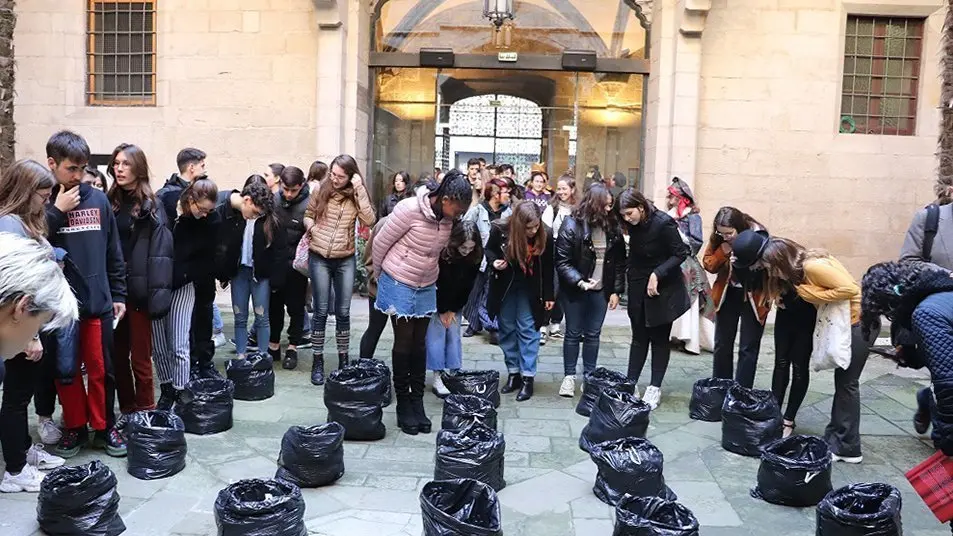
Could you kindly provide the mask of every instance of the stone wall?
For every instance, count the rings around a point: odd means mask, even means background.
[[[54,0],[31,0],[18,3],[18,23],[15,39],[18,66],[16,111],[18,157],[45,158],[44,146],[49,135],[60,128],[72,128],[86,137],[94,153],[110,153],[119,142],[138,143],[149,157],[156,186],[175,170],[175,154],[184,146],[196,146],[208,152],[209,175],[225,187],[238,187],[251,172],[259,173],[273,160],[306,168],[317,157],[333,156],[333,148],[322,155],[317,143],[317,77],[320,66],[316,7],[312,0],[163,0],[157,3],[157,107],[86,107],[85,92],[86,58],[86,2]]]
[[[720,206],[733,205],[752,214],[778,235],[789,237],[809,247],[825,248],[842,260],[857,277],[872,263],[896,257],[913,213],[933,199],[939,97],[938,48],[943,16],[940,0],[885,0],[847,3],[840,0],[713,0],[701,41],[697,163],[694,187],[702,205],[707,233],[713,215]],[[921,63],[916,136],[885,136],[838,133],[846,19],[848,14],[927,16]]]

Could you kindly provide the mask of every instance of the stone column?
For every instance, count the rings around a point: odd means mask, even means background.
[[[316,101],[316,149],[317,157],[327,161],[345,150],[345,111],[346,91],[345,76],[347,45],[347,30],[348,12],[346,0],[315,0],[318,29],[318,39]]]
[[[657,200],[661,200],[672,177],[676,175],[694,186],[697,148],[701,55],[701,36],[707,14],[711,7],[711,0],[656,0],[653,7],[652,24],[650,35],[650,55],[651,69],[648,86],[646,118],[646,139],[645,194]]]

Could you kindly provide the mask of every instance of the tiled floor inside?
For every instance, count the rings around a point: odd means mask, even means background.
[[[120,511],[131,536],[215,535],[213,504],[218,491],[236,479],[274,476],[281,437],[290,425],[325,423],[322,389],[309,385],[309,360],[306,356],[296,372],[277,369],[276,396],[261,402],[236,402],[234,429],[214,436],[188,436],[188,465],[182,473],[161,481],[138,481],[126,473],[126,461],[108,458],[96,451],[85,451],[68,462],[75,465],[100,457],[114,470],[119,481]],[[542,351],[536,397],[520,404],[507,395],[499,409],[499,428],[506,435],[505,488],[499,495],[506,536],[611,536],[614,511],[592,495],[595,466],[578,446],[578,436],[588,420],[573,411],[576,401],[556,396],[562,370],[561,343],[550,342]],[[674,355],[666,378],[661,406],[652,414],[648,437],[665,455],[665,481],[700,520],[702,536],[761,536],[771,533],[804,536],[815,534],[814,510],[774,506],[750,497],[749,490],[755,485],[759,461],[725,452],[720,446],[720,424],[690,421],[687,408],[693,381],[710,374],[712,356]],[[378,442],[345,444],[346,475],[332,487],[303,490],[307,505],[305,517],[311,536],[420,535],[422,530],[418,491],[432,478],[435,434],[408,436],[397,431],[393,406],[385,410],[386,437]],[[857,466],[837,465],[833,472],[834,487],[865,481],[887,482],[902,490],[904,534],[918,536],[949,535],[951,528],[939,524],[903,477],[906,471],[934,452],[930,443],[915,436],[911,424],[916,389],[926,383],[923,374],[900,370],[881,358],[872,357],[862,379],[864,463]],[[0,495],[0,533],[4,536],[38,535],[35,494]],[[798,432],[819,435],[827,422],[833,389],[832,373],[813,374],[810,391],[798,419]],[[610,314],[602,341],[600,364],[624,372],[629,349],[629,332],[624,310]],[[465,367],[505,371],[500,350],[479,338],[465,339]],[[765,337],[757,380],[757,386],[767,389],[774,360],[770,332]],[[354,350],[366,323],[366,300],[354,299],[352,322]],[[428,393],[425,402],[429,414],[439,422],[442,402]],[[392,340],[388,328],[376,354],[387,362]],[[232,356],[226,346],[216,356],[218,363]]]

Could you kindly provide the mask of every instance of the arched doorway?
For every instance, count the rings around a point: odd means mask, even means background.
[[[591,168],[607,174],[623,175],[633,185],[641,179],[644,87],[648,72],[646,27],[633,0],[594,2],[590,0],[522,0],[515,2],[514,19],[498,34],[482,14],[483,0],[380,0],[372,17],[373,33],[370,60],[374,76],[372,120],[372,174],[381,179],[403,169],[415,176],[460,165],[461,155],[478,154],[491,162],[513,164],[524,180],[535,151],[553,178],[567,171],[581,180]],[[456,57],[452,67],[421,68],[420,51],[451,47]],[[598,58],[595,72],[564,66],[562,59],[567,50],[588,50]],[[514,125],[508,133],[488,133],[480,118],[493,118]],[[459,120],[455,111],[468,113],[474,124]],[[477,122],[483,126],[476,136]]]

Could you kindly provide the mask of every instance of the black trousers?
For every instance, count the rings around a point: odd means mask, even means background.
[[[430,323],[430,318],[400,318],[390,317],[395,337],[392,355],[392,368],[395,397],[409,396],[422,399],[425,385],[426,367],[426,333]]]
[[[41,363],[28,360],[22,355],[6,362],[6,377],[0,405],[0,442],[7,472],[14,474],[19,473],[26,464],[26,454],[32,443],[29,431],[28,418],[28,406],[34,394],[34,387],[41,373]]]
[[[35,380],[34,404],[36,415],[43,417],[52,417],[55,409],[57,394],[55,385],[56,371],[56,363],[55,356],[45,351]],[[41,335],[41,339],[46,346],[46,335]]]
[[[661,387],[669,363],[671,348],[670,337],[672,326],[672,322],[652,327],[645,326],[644,318],[634,318],[630,313],[630,325],[632,332],[632,340],[630,348],[627,377],[638,383],[648,355],[649,348],[651,344],[652,357],[651,370],[651,386]]]
[[[728,286],[725,290],[725,296],[716,316],[713,364],[713,377],[731,379],[734,359],[734,344],[740,320],[741,325],[737,369],[734,373],[734,379],[743,386],[749,388],[753,386],[764,328],[758,319],[750,302],[745,300],[744,288]]]
[[[775,347],[775,364],[772,380],[772,392],[782,408],[789,382],[790,382],[790,395],[787,408],[784,412],[784,419],[793,422],[808,390],[810,377],[810,359],[813,348],[813,332],[816,321],[816,307],[795,296],[785,297],[785,306],[777,309],[774,337]]]
[[[212,338],[213,331],[212,327],[213,307],[216,291],[214,278],[208,278],[200,281],[194,281],[195,301],[191,320],[190,337],[191,359],[193,366],[201,364],[211,363],[215,352],[215,347]]]
[[[835,392],[832,405],[831,420],[825,431],[824,438],[834,454],[846,457],[861,456],[860,423],[861,416],[859,380],[868,359],[870,346],[874,343],[879,332],[879,325],[874,327],[869,338],[864,338],[862,327],[858,324],[852,327],[851,346],[851,363],[847,369],[835,368],[834,377]]]
[[[284,285],[270,294],[269,305],[270,341],[273,344],[279,344],[281,339],[281,333],[284,327],[284,315],[286,308],[289,316],[288,339],[290,345],[296,346],[304,342],[303,338],[305,319],[305,301],[308,279],[294,269],[289,267],[285,279]]]
[[[369,321],[368,326],[361,338],[360,345],[360,358],[373,358],[375,352],[381,336],[388,322],[388,316],[375,307],[376,298],[372,296],[368,297],[369,311]]]

